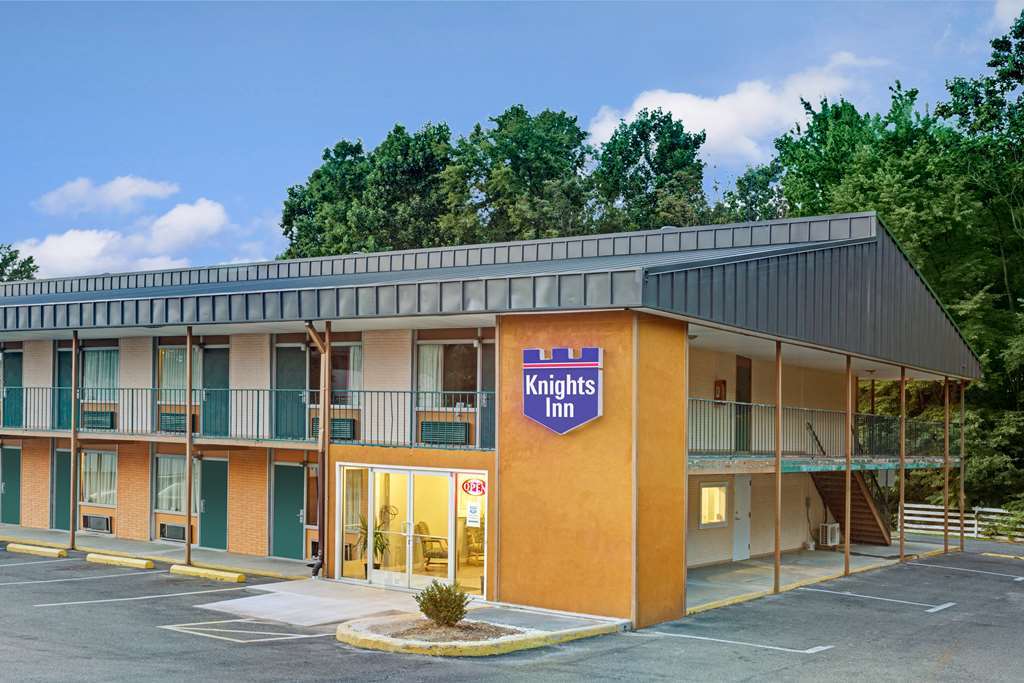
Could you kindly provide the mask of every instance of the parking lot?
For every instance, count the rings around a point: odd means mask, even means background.
[[[143,677],[160,680],[233,679],[260,680],[351,679],[374,680],[398,677],[421,679],[684,679],[718,680],[761,679],[950,679],[1019,680],[1024,619],[1024,561],[982,554],[1000,547],[992,543],[957,553],[868,572],[645,629],[491,659],[455,660],[370,653],[343,646],[333,639],[334,626],[307,628],[239,618],[197,607],[235,595],[259,595],[260,579],[243,586],[172,576],[159,564],[155,570],[133,570],[87,563],[81,555],[53,560],[0,551],[0,678],[7,680],[118,680]],[[1003,553],[1024,554],[1024,548],[1006,546]]]

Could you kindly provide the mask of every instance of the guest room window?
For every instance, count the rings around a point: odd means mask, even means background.
[[[82,399],[91,402],[117,402],[116,390],[118,383],[118,349],[85,349],[82,354]]]
[[[700,487],[700,499],[701,507],[699,528],[706,528],[723,527],[727,525],[726,509],[727,499],[727,483],[702,483]]]
[[[185,494],[184,487],[186,463],[184,456],[171,456],[161,455],[156,457],[156,500],[155,509],[160,512],[183,513],[185,506]],[[197,512],[199,495],[198,486],[199,466],[194,466],[193,471],[192,502],[193,513]]]
[[[117,454],[108,452],[86,451],[82,457],[82,503],[112,506],[116,505],[117,473]]]
[[[426,343],[418,345],[417,368],[417,388],[419,392],[419,404],[421,408],[455,407],[459,405],[470,407],[475,406],[475,393],[478,389],[478,359],[477,348],[473,343],[435,344]]]
[[[161,347],[158,354],[158,377],[161,403],[178,404],[182,405],[186,403],[185,390],[187,382],[186,371],[186,349],[182,347]],[[197,348],[192,354],[193,378],[193,388],[197,389],[203,387],[201,372],[202,368],[201,353]]]

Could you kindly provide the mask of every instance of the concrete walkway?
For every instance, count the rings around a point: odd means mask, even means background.
[[[303,561],[273,558],[192,547],[192,561],[195,566],[241,572],[246,574],[284,579],[304,579],[310,577],[310,570]],[[184,545],[176,543],[130,540],[92,532],[79,531],[76,537],[76,550],[142,558],[170,564],[184,562]],[[0,541],[14,542],[68,548],[69,532],[0,524]]]
[[[773,589],[774,559],[769,556],[736,562],[688,569],[687,586],[687,607],[689,611],[708,609],[768,593]],[[807,584],[832,578],[843,571],[843,554],[839,552],[816,550],[803,550],[783,554],[780,581],[782,587]],[[867,556],[851,555],[851,571],[859,571],[893,564],[892,560]]]
[[[257,589],[267,594],[218,601],[197,606],[203,608],[250,618],[276,621],[307,627],[347,622],[365,618],[420,614],[411,592],[318,579],[261,584]],[[572,630],[586,630],[601,625],[612,624],[624,629],[629,621],[560,613],[517,606],[500,605],[475,599],[470,605],[467,618],[488,623],[539,632],[560,632]]]

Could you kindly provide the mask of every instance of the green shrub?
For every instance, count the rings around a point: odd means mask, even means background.
[[[453,626],[462,620],[466,614],[469,597],[459,586],[444,584],[434,579],[429,586],[415,596],[415,600],[424,616],[439,626]]]

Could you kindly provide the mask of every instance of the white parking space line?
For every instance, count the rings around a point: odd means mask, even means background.
[[[158,594],[138,596],[66,602],[39,604],[33,606],[37,608],[69,606],[134,601],[149,600],[187,596],[230,591],[246,590],[254,587],[246,586],[236,587],[195,591],[166,594]]]
[[[914,562],[905,563],[910,565],[935,568],[974,573],[984,574],[1011,578],[1016,582],[1024,582],[1024,576],[1011,574],[972,569],[942,565],[930,564]]]
[[[625,632],[621,635],[647,637],[657,637],[662,636],[743,646],[774,651],[798,654],[814,654],[832,649],[833,645],[817,646],[802,650],[765,644],[754,643],[687,634],[671,633],[660,631],[650,631],[648,632]]]
[[[74,561],[80,558],[59,558],[61,559],[56,559],[24,562],[6,563],[0,563],[0,569],[10,567],[56,563]]]
[[[33,580],[0,583],[0,587],[5,586],[25,585],[34,584],[45,584],[63,582],[83,581],[104,579],[111,578],[120,578],[143,575],[161,573],[168,573],[165,569],[148,571],[129,572],[118,574],[114,574],[95,576],[65,578],[59,579]]]
[[[160,626],[158,628],[240,644],[247,644],[328,637],[334,636],[334,633],[312,634],[306,634],[270,631],[262,631],[242,629],[225,628],[221,626],[251,624],[259,626],[269,625],[274,626],[278,625],[250,619],[235,619]],[[257,636],[268,636],[259,638],[238,638],[220,634],[249,634]]]
[[[924,611],[928,613],[933,613],[941,611],[955,605],[955,602],[950,602],[939,605],[896,599],[860,594],[847,591],[834,591],[825,589],[804,587],[797,589],[803,591],[830,594],[845,597],[858,598],[909,605],[929,608]]]

